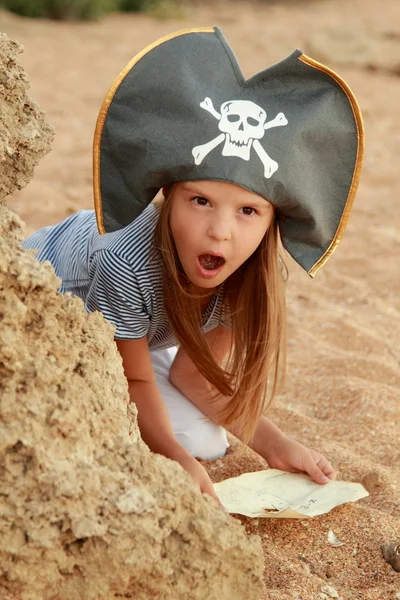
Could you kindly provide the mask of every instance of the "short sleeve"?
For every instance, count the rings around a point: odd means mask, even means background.
[[[95,252],[91,258],[89,268],[90,284],[85,303],[85,307],[88,312],[100,311],[109,322],[116,326],[115,338],[120,339],[139,339],[146,336],[149,330],[150,318],[143,299],[137,279],[129,262],[110,250],[104,249]]]

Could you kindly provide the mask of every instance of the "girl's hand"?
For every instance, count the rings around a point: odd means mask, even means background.
[[[325,484],[332,480],[336,479],[336,474],[333,468],[325,457],[316,451],[309,449],[299,442],[283,434],[276,438],[263,455],[271,468],[276,468],[284,471],[306,473],[318,484]]]
[[[201,493],[205,493],[211,496],[218,504],[222,508],[224,507],[216,494],[212,483],[207,472],[202,465],[183,448],[182,447],[178,449],[180,450],[169,457],[180,463],[183,468],[191,475],[195,482],[197,488]]]

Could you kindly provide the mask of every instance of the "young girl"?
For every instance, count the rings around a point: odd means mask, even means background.
[[[216,28],[185,31],[163,38],[140,53],[122,71],[108,93],[99,114],[94,141],[94,190],[96,211],[81,211],[55,226],[41,229],[24,242],[25,248],[37,248],[39,261],[50,260],[62,281],[61,292],[69,291],[82,298],[88,311],[100,310],[116,328],[115,339],[122,359],[132,401],[137,404],[140,433],[151,450],[177,461],[192,475],[199,489],[217,499],[206,470],[196,461],[225,455],[228,429],[266,459],[270,467],[307,473],[318,483],[326,483],[336,475],[326,458],[285,435],[262,414],[283,381],[285,359],[284,263],[278,256],[278,238],[298,263],[312,276],[327,260],[339,242],[346,225],[359,178],[363,151],[363,130],[359,108],[349,88],[336,74],[297,51],[286,59],[246,80],[222,32]],[[152,202],[160,189],[163,198]]]

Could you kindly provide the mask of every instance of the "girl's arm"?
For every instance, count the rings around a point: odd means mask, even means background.
[[[304,472],[308,474],[318,483],[326,483],[331,479],[336,478],[334,470],[327,460],[319,453],[308,449],[300,443],[286,435],[266,417],[262,416],[259,421],[253,438],[249,444],[253,450],[266,459],[270,467],[277,468],[291,472]],[[212,420],[230,398],[222,397],[216,400],[213,399],[213,387],[204,377],[184,351],[180,348],[170,370],[170,380],[172,384],[207,416]],[[230,350],[232,339],[231,331],[221,326],[205,334],[205,336],[217,360],[221,362]],[[229,431],[240,439],[238,427],[230,426]]]
[[[207,473],[197,460],[179,444],[174,435],[167,410],[156,383],[146,337],[136,340],[115,340],[123,362],[124,371],[128,381],[130,399],[136,404],[138,411],[138,425],[142,438],[152,451],[163,455],[180,463],[193,477],[200,491],[210,495],[221,504],[214,491],[212,483]]]
[[[125,374],[128,380],[129,391],[131,400],[138,406],[138,423],[142,438],[152,451],[168,456],[173,453],[178,443],[175,438],[165,405],[158,389],[152,367],[146,338],[135,340],[116,340],[117,347],[121,355]]]
[[[170,382],[187,398],[207,416],[212,419],[217,413],[228,399],[223,397],[217,400],[212,400],[214,388],[199,371],[196,366],[183,349],[180,347],[170,368],[169,377]],[[204,334],[207,342],[211,349],[217,363],[220,365],[229,352],[232,344],[232,331],[222,326],[219,326],[214,329]]]

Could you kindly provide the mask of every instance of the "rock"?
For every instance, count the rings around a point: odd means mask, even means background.
[[[374,489],[382,485],[383,481],[382,475],[378,472],[371,472],[367,474],[362,478],[362,483],[367,490],[367,491],[371,493]]]
[[[382,554],[385,560],[396,572],[400,572],[400,542],[395,543],[382,545],[381,548]]]
[[[49,264],[38,264],[32,252],[24,252],[18,243],[23,234],[20,220],[2,204],[0,214],[0,597],[17,600],[111,600],[115,598],[194,600],[258,600],[262,594],[263,560],[259,536],[247,537],[241,524],[219,509],[212,499],[195,491],[191,477],[175,462],[151,453],[140,438],[134,406],[130,403],[120,355],[113,340],[114,329],[99,313],[87,314],[80,299],[57,293],[59,281]],[[0,40],[0,199],[28,182],[35,166],[51,145],[52,131],[44,122],[43,113],[26,94],[28,79],[16,62],[20,46],[1,35]]]
[[[40,160],[50,149],[54,134],[53,130],[45,121],[43,112],[33,99],[27,95],[29,84],[28,77],[17,61],[18,54],[22,52],[22,46],[16,42],[9,40],[6,35],[0,33],[0,94],[1,100],[0,123],[0,161],[1,165],[0,188],[0,204],[8,194],[25,187],[32,177],[34,168]]]
[[[314,33],[308,40],[305,46],[306,51],[311,57],[328,65],[332,63],[342,65],[380,71],[400,76],[400,37],[389,32],[385,33],[379,33],[362,29],[357,29],[353,27],[343,27],[331,29],[327,28]]]
[[[328,598],[339,598],[339,595],[335,588],[331,587],[333,586],[326,585],[321,588],[322,592],[326,594]]]

